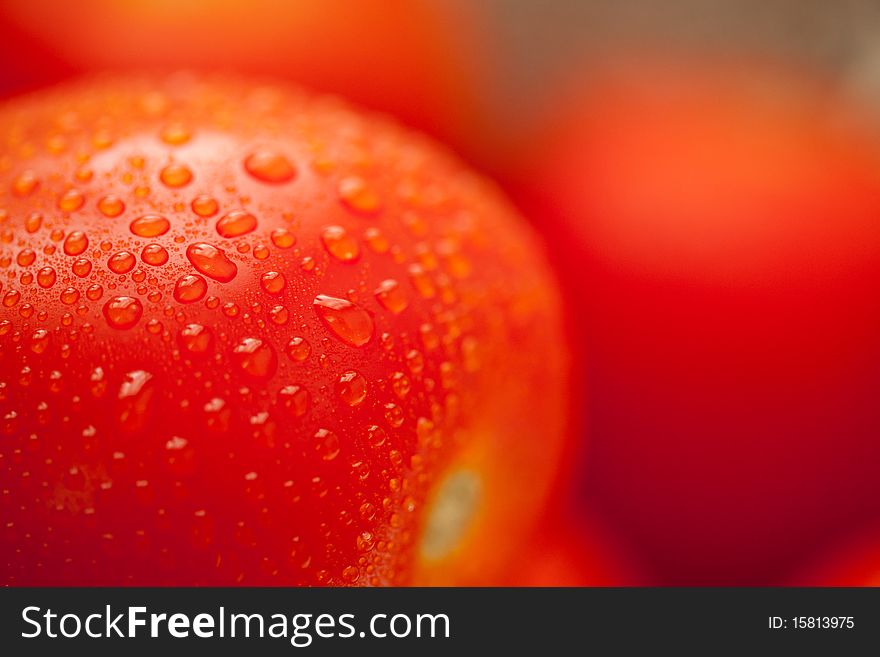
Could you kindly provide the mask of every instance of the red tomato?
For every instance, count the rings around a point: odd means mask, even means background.
[[[161,82],[131,78],[86,81],[16,100],[0,109],[0,136],[5,146],[0,184],[0,414],[3,532],[0,551],[4,584],[398,584],[496,581],[541,509],[555,474],[565,435],[566,352],[555,285],[528,228],[493,187],[426,139],[331,99],[233,79],[178,76]]]
[[[792,554],[872,512],[880,496],[880,440],[880,150],[876,134],[826,86],[777,69],[718,63],[621,67],[592,76],[579,92],[557,102],[546,144],[519,172],[542,208],[552,207],[558,219],[544,226],[579,307],[589,386],[588,411],[592,448],[587,487],[589,498],[641,545],[668,584],[762,583],[786,566]]]
[[[598,587],[650,585],[650,582],[637,566],[629,553],[603,523],[594,518],[585,518],[582,513],[568,511],[547,516],[528,542],[515,567],[511,572],[506,583],[512,586],[557,587]]]
[[[880,533],[875,529],[871,531],[863,531],[843,542],[838,541],[835,546],[818,551],[818,555],[811,559],[806,567],[800,568],[787,584],[795,586],[829,586],[880,587]]]
[[[389,112],[418,127],[443,136],[462,128],[474,110],[482,39],[477,37],[478,10],[460,5],[412,0],[283,0],[188,0],[182,3],[175,0],[84,0],[74,3],[60,3],[53,0],[9,0],[0,9],[0,21],[6,24],[5,32],[24,36],[25,50],[4,44],[17,70],[43,61],[43,67],[61,64],[58,72],[107,70],[129,72],[133,67],[167,71],[188,68],[280,76],[322,91],[337,93],[373,108]]]

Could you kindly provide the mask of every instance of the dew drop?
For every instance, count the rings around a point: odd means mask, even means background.
[[[295,385],[289,385],[284,387],[279,391],[278,398],[278,402],[279,406],[289,413],[296,417],[301,417],[305,415],[308,409],[309,403],[309,396],[307,391],[302,387]]]
[[[292,164],[285,156],[275,152],[266,150],[259,150],[248,156],[243,163],[247,172],[256,179],[266,183],[279,184],[291,181],[296,176],[296,170]]]
[[[247,337],[243,339],[233,350],[233,354],[237,361],[240,368],[246,373],[255,378],[267,378],[272,376],[277,368],[277,357],[273,348],[266,342],[258,338]]]
[[[409,268],[409,276],[413,285],[422,297],[427,299],[432,298],[436,295],[436,289],[434,284],[430,277],[421,264],[412,264]]]
[[[367,427],[366,434],[367,443],[374,448],[380,447],[386,442],[387,434],[384,429],[377,425],[371,425]]]
[[[349,176],[340,181],[338,187],[338,196],[343,205],[348,209],[358,214],[370,215],[375,213],[381,208],[381,200],[373,188],[363,179],[357,176]]]
[[[274,245],[279,248],[284,249],[290,248],[295,244],[296,240],[295,236],[286,229],[284,228],[277,228],[272,231],[271,236],[271,240]]]
[[[202,195],[197,197],[192,201],[191,208],[195,214],[201,217],[210,217],[215,215],[219,210],[219,204],[213,197]]]
[[[220,282],[228,282],[234,279],[237,274],[237,267],[226,255],[224,251],[210,244],[202,242],[191,244],[187,249],[186,255],[193,266],[202,274]]]
[[[211,349],[213,342],[213,335],[211,331],[203,325],[194,323],[188,324],[179,331],[178,339],[181,347],[188,352],[194,354],[203,354],[207,352]]]
[[[340,445],[339,440],[335,433],[323,428],[315,432],[316,448],[324,461],[330,461],[336,458],[340,450]]]
[[[172,163],[162,169],[159,176],[162,183],[169,187],[176,188],[182,187],[188,184],[192,181],[193,175],[189,168],[182,164],[176,163]]]
[[[321,236],[322,242],[327,251],[335,258],[342,262],[353,262],[359,257],[360,253],[359,247],[356,240],[341,226],[329,226],[323,230]]]
[[[103,287],[99,284],[93,284],[87,288],[86,293],[87,298],[93,301],[97,300],[101,298],[103,294]]]
[[[141,252],[141,258],[144,263],[153,266],[160,266],[168,262],[169,256],[165,248],[158,244],[153,243],[145,246]]]
[[[123,274],[132,270],[136,263],[136,257],[130,251],[121,251],[112,255],[108,260],[107,267],[113,272],[117,274]]]
[[[336,384],[336,391],[340,398],[347,404],[353,407],[358,405],[364,401],[367,393],[367,383],[365,378],[359,373],[350,369],[342,374]]]
[[[25,228],[28,233],[34,233],[38,231],[42,226],[43,218],[42,214],[36,212],[32,212],[26,217],[25,222]]]
[[[182,123],[174,122],[166,125],[162,130],[160,134],[161,140],[167,144],[177,146],[188,142],[191,138],[191,133]]]
[[[91,261],[85,258],[79,258],[73,263],[72,270],[74,274],[81,278],[86,277],[91,272],[92,266]]]
[[[103,313],[109,325],[113,328],[123,330],[133,327],[140,319],[143,313],[143,307],[141,303],[138,299],[127,296],[115,296],[106,303],[103,308]]]
[[[72,212],[78,210],[83,206],[85,199],[81,192],[75,189],[70,189],[63,193],[58,199],[57,204],[59,209],[65,212]]]
[[[175,300],[181,303],[193,303],[203,298],[207,292],[208,287],[207,282],[202,276],[191,274],[181,276],[176,282],[173,294]]]
[[[26,170],[17,176],[13,182],[12,189],[14,195],[20,197],[25,197],[30,195],[39,187],[39,180],[34,172],[30,170]]]
[[[71,287],[67,287],[62,292],[60,296],[61,302],[66,305],[71,305],[75,303],[79,300],[80,294],[75,288]]]
[[[16,260],[18,265],[22,267],[26,267],[30,265],[34,262],[36,258],[36,253],[32,250],[34,249],[26,248],[20,251],[17,256]]]
[[[342,575],[343,579],[349,584],[353,584],[357,582],[360,576],[360,570],[355,566],[348,566],[342,570]]]
[[[78,230],[70,233],[65,240],[63,246],[64,253],[69,256],[76,256],[82,254],[87,249],[89,242],[87,235],[83,232]]]
[[[356,305],[346,300],[325,295],[318,295],[314,300],[313,304],[319,316],[332,333],[344,342],[352,346],[361,347],[365,345],[371,340],[374,328],[373,321],[368,312]]]
[[[261,288],[267,293],[273,295],[278,295],[284,290],[286,283],[284,276],[280,272],[270,271],[261,275]]]
[[[127,372],[118,392],[118,399],[120,403],[118,419],[121,427],[129,431],[135,431],[143,428],[146,423],[155,387],[150,383],[153,377],[149,372],[141,370]],[[146,485],[145,481],[139,480],[136,485]]]
[[[424,368],[424,359],[421,353],[417,349],[413,349],[406,353],[406,359],[408,367],[413,374],[418,374],[422,372]]]
[[[21,297],[20,293],[16,290],[10,290],[4,295],[3,302],[4,307],[12,307],[16,305],[19,301]]]
[[[255,230],[257,226],[257,218],[252,214],[243,210],[235,210],[225,215],[217,221],[216,228],[219,235],[225,238],[230,238],[242,236]]]
[[[405,293],[397,281],[393,279],[387,279],[379,284],[374,293],[380,304],[386,309],[395,314],[399,314],[408,307],[408,302]]]
[[[49,342],[49,334],[47,330],[43,329],[36,329],[31,336],[31,351],[36,354],[42,354],[47,349]]]
[[[403,372],[394,372],[391,377],[391,385],[392,389],[398,398],[403,399],[409,394],[411,387],[410,381]]]
[[[160,236],[168,232],[171,226],[168,219],[158,214],[146,214],[133,220],[130,225],[130,229],[132,233],[140,237],[150,238]]]
[[[289,320],[289,311],[283,305],[276,305],[269,310],[269,317],[276,325],[285,325]]]
[[[44,267],[37,273],[37,281],[39,286],[45,289],[51,288],[55,284],[57,277],[56,271],[51,267]]]
[[[398,428],[403,424],[404,418],[404,413],[402,408],[398,405],[394,403],[388,403],[384,405],[384,416],[389,425],[394,428]]]
[[[119,216],[125,209],[125,204],[120,198],[114,195],[107,195],[100,199],[97,206],[100,212],[107,217],[112,218]]]
[[[286,350],[288,357],[295,362],[303,362],[308,358],[311,352],[311,348],[308,342],[303,337],[294,337],[288,342]]]

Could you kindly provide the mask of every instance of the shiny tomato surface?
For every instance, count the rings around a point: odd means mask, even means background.
[[[497,581],[536,518],[554,478],[566,435],[567,360],[559,294],[533,234],[494,187],[425,138],[333,99],[281,86],[225,78],[179,75],[164,79],[106,78],[86,80],[10,101],[0,109],[0,365],[2,581],[7,584],[328,584],[489,583]]]

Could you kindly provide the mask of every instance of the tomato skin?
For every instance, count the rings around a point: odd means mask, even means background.
[[[517,568],[510,573],[505,584],[511,586],[550,587],[596,587],[651,586],[650,575],[644,572],[632,555],[630,550],[609,529],[606,523],[579,510],[562,508],[557,512],[545,517],[517,560]]]
[[[501,532],[516,545],[534,521],[552,483],[565,440],[567,372],[559,296],[533,235],[495,189],[426,139],[331,99],[288,88],[216,76],[180,75],[165,79],[92,78],[13,101],[0,110],[0,136],[9,147],[0,179],[0,264],[0,373],[3,583],[11,584],[150,584],[372,585],[444,581],[494,581],[507,569],[508,549],[484,547]],[[457,519],[450,529],[435,517],[448,480],[464,481],[472,493],[465,504],[451,500]],[[547,433],[541,442],[533,440],[536,426]],[[531,485],[520,485],[527,466]]]
[[[796,568],[786,583],[792,586],[855,587],[880,587],[880,534],[876,529],[862,530],[850,534],[843,540],[839,539],[819,550],[810,558]]]
[[[667,584],[760,584],[777,580],[795,554],[872,515],[880,489],[874,470],[880,456],[880,414],[875,400],[880,390],[880,307],[876,302],[880,267],[880,187],[877,136],[867,122],[822,84],[772,67],[676,62],[652,66],[612,68],[589,78],[580,91],[560,102],[541,152],[526,158],[519,174],[536,207],[550,208],[556,219],[543,227],[566,270],[570,296],[580,304],[585,377],[591,382],[587,410],[592,449],[585,476],[587,501],[629,535]]]

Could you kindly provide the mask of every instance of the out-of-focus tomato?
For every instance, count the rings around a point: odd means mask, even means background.
[[[5,146],[0,184],[0,494],[2,579],[5,584],[323,584],[490,583],[499,581],[538,515],[555,477],[565,437],[567,373],[560,300],[535,238],[494,187],[424,138],[326,97],[220,77],[176,76],[160,82],[128,77],[82,82],[11,101],[0,110],[0,138]]]
[[[880,460],[880,189],[880,145],[871,127],[822,83],[768,67],[717,62],[614,66],[587,79],[577,92],[556,100],[543,149],[522,160],[519,185],[531,189],[529,202],[546,211],[543,227],[568,280],[571,302],[579,307],[590,391],[588,409],[592,448],[587,487],[589,498],[646,550],[667,583],[761,583],[786,566],[792,554],[872,512],[880,496],[876,465]]]
[[[595,518],[586,518],[582,512],[561,512],[557,510],[549,513],[526,545],[526,549],[519,555],[504,583],[511,586],[556,587],[597,587],[650,585],[650,581],[635,563],[628,549],[610,533],[606,525]]]
[[[0,18],[10,26],[6,29],[31,37],[25,53],[10,52],[18,70],[41,58],[48,51],[65,64],[62,72],[123,71],[140,68],[164,70],[190,69],[276,75],[323,91],[337,93],[372,108],[389,112],[417,127],[445,137],[463,128],[477,102],[475,81],[482,60],[477,32],[477,10],[462,3],[441,3],[422,0],[285,0],[186,0],[82,0],[71,4],[52,0],[8,0],[0,9]]]
[[[870,531],[862,531],[844,541],[839,540],[832,546],[818,551],[816,556],[809,560],[806,566],[800,568],[787,583],[794,586],[829,586],[880,587],[880,532],[876,528]]]

